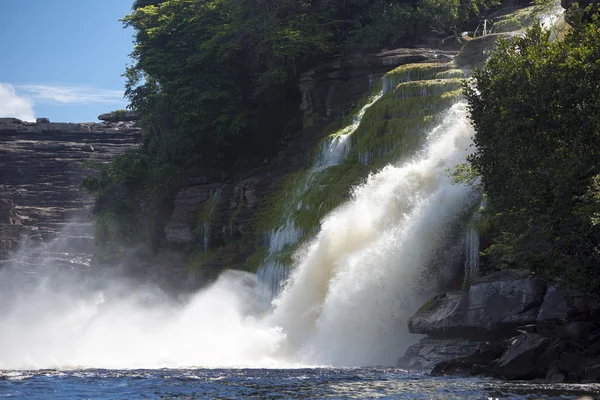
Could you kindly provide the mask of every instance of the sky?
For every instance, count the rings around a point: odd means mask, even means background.
[[[0,0],[0,14],[2,18],[0,25],[0,117],[14,117],[29,121],[43,116],[54,122],[95,122],[99,114],[125,108],[128,102],[123,98],[125,79],[121,76],[130,62],[129,56],[133,47],[133,32],[131,28],[124,29],[120,19],[130,12],[133,0]]]

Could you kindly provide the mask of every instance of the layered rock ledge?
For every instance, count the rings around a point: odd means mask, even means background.
[[[526,271],[516,270],[505,270],[488,275],[473,282],[466,291],[438,295],[425,304],[409,321],[410,333],[429,335],[417,344],[408,349],[399,364],[406,368],[430,371],[434,375],[486,375],[509,379],[544,379],[554,382],[592,382],[600,380],[600,301],[554,286],[544,284],[540,279]]]
[[[79,251],[90,255],[93,251],[93,228],[89,210],[93,201],[80,187],[83,179],[88,173],[81,164],[92,157],[100,163],[108,162],[117,154],[138,146],[141,140],[140,130],[136,122],[68,123],[52,123],[44,118],[38,119],[36,123],[26,122],[13,118],[0,118],[0,262],[7,260],[26,243],[39,244],[48,243],[54,239],[63,237],[69,239],[69,243]]]

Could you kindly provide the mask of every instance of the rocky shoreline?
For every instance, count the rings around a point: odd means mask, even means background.
[[[418,343],[410,347],[403,358],[399,360],[399,367],[429,371],[431,375],[476,375],[491,376],[509,380],[542,379],[552,382],[597,382],[600,378],[600,301],[548,284],[525,270],[504,270],[482,277],[472,283],[466,291],[444,293],[434,297],[418,310],[409,321],[410,333],[428,335]]]

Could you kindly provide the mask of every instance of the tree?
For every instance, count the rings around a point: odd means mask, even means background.
[[[474,81],[466,92],[472,119],[476,132],[474,139],[476,150],[469,162],[481,176],[488,199],[486,215],[495,222],[494,243],[487,251],[491,265],[496,267],[517,266],[529,267],[549,277],[562,277],[582,288],[597,290],[600,284],[596,277],[600,263],[600,174],[600,56],[600,25],[597,15],[590,24],[576,22],[563,41],[550,41],[550,34],[538,24],[529,29],[524,37],[518,37],[510,41],[501,41],[485,67],[474,74]]]

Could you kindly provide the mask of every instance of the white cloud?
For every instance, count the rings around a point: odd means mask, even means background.
[[[123,96],[125,92],[118,90],[114,90],[102,89],[91,86],[73,86],[61,85],[30,84],[26,85],[19,85],[15,87],[19,92],[32,99],[36,102],[50,104],[83,104],[106,103],[112,104],[119,103],[125,103]]]
[[[31,121],[35,120],[35,114],[33,108],[34,102],[26,96],[18,95],[12,85],[0,82],[0,117],[11,117],[18,118],[22,120]]]

